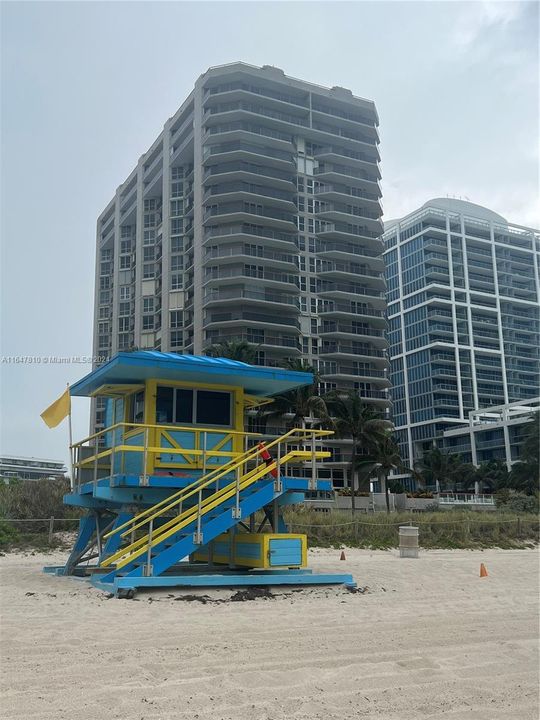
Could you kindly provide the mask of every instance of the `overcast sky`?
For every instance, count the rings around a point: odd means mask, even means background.
[[[379,111],[385,220],[413,210],[431,197],[453,195],[485,205],[518,224],[538,226],[538,6],[536,2],[186,2],[2,3],[2,291],[1,356],[91,356],[95,223],[99,213],[191,89],[196,78],[210,66],[241,60],[256,65],[275,64],[289,75],[327,86],[340,85],[375,101]],[[6,453],[67,460],[67,427],[48,430],[38,415],[66,386],[91,370],[89,364],[10,364],[3,361],[1,372],[1,449]],[[87,400],[74,399],[74,436],[80,439],[88,433]]]

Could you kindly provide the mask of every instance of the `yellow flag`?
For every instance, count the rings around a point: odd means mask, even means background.
[[[41,417],[49,428],[54,428],[66,417],[70,414],[70,408],[71,410],[69,387],[68,387],[65,392],[42,413]]]

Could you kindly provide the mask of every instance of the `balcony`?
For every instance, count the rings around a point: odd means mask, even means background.
[[[231,341],[243,341],[257,346],[262,349],[269,348],[269,349],[286,351],[288,353],[292,352],[296,354],[301,354],[301,347],[297,337],[284,336],[278,335],[270,335],[265,332],[252,334],[239,332],[240,333],[221,333],[213,335],[206,340],[205,346]]]
[[[270,261],[274,264],[289,266],[285,269],[297,270],[296,260],[297,256],[291,254],[271,251],[266,249],[256,250],[252,249],[249,245],[238,245],[233,247],[219,246],[215,248],[206,248],[205,261],[217,258],[244,259],[250,260],[255,258],[258,262],[266,260]]]
[[[295,178],[292,173],[271,167],[264,167],[252,163],[241,161],[223,163],[206,168],[203,175],[203,179],[206,185],[219,183],[225,180],[238,181],[249,181],[255,179],[264,179],[265,183],[273,187],[277,187],[296,192]]]
[[[452,311],[447,309],[437,308],[428,308],[427,318],[435,318],[437,317],[441,318],[452,318]]]
[[[323,341],[319,354],[322,356],[351,356],[356,357],[379,358],[384,361],[385,366],[388,364],[387,355],[384,351],[373,346],[365,344],[351,344],[336,342]]]
[[[279,168],[294,167],[294,157],[292,153],[272,148],[257,145],[241,141],[236,141],[207,147],[203,151],[203,161],[207,167],[212,164],[235,160],[256,160],[260,162],[261,158],[264,158],[267,165]]]
[[[318,287],[318,291],[319,295],[327,296],[337,296],[338,299],[345,299],[349,298],[355,300],[358,295],[372,297],[372,302],[378,299],[381,301],[381,308],[385,306],[385,293],[372,289],[350,283],[344,283],[324,281],[321,280]]]
[[[211,312],[208,317],[204,320],[203,327],[206,328],[218,325],[239,325],[242,329],[247,326],[258,325],[266,325],[282,327],[286,327],[291,330],[294,329],[300,332],[300,327],[296,317],[271,315],[261,313],[251,312],[247,310],[235,310],[228,312]]]
[[[241,202],[236,202],[207,208],[204,214],[204,223],[208,224],[212,222],[217,223],[253,222],[257,218],[259,222],[263,222],[266,225],[280,229],[292,231],[296,231],[295,214],[274,209],[270,206],[264,206],[255,203]]]
[[[474,245],[469,241],[467,241],[466,246],[468,259],[473,255],[482,257],[486,257],[490,258],[492,257],[491,248],[481,247]]]
[[[295,96],[284,93],[266,87],[254,86],[239,80],[210,88],[206,88],[204,92],[204,105],[209,107],[213,103],[223,102],[223,99],[231,100],[239,98],[263,98],[273,104],[277,107],[281,107],[285,104],[294,106],[298,111],[302,110],[307,111],[309,108],[308,94],[304,93],[300,96]]]
[[[371,192],[344,185],[336,184],[322,184],[315,187],[314,194],[319,198],[327,200],[335,200],[343,202],[345,200],[358,199],[375,203],[377,210],[380,210],[380,196],[376,193]],[[380,212],[377,212],[377,217],[380,217]]]
[[[297,290],[297,276],[284,273],[274,272],[265,268],[261,271],[254,272],[250,270],[246,269],[230,267],[220,267],[218,268],[207,268],[204,280],[205,285],[217,281],[237,279],[248,279],[261,281],[265,283],[271,283],[275,288],[279,287],[285,290]]]
[[[376,379],[377,383],[388,387],[390,384],[386,371],[372,367],[363,367],[358,364],[346,365],[348,364],[328,363],[324,362],[320,362],[319,371],[321,377],[332,379],[338,379],[342,377],[347,377],[351,379],[358,379],[365,380]]]
[[[436,252],[424,252],[424,260],[429,263],[438,267],[444,267],[448,268],[448,258],[447,254],[440,253]]]
[[[211,119],[217,123],[210,126],[211,120],[207,119],[206,127],[204,131],[203,141],[207,147],[213,144],[244,139],[249,142],[259,143],[260,142],[274,148],[292,151],[293,134],[289,133],[284,133],[269,127],[262,127],[259,123],[245,122],[241,120],[233,121],[228,121],[224,118],[216,118]]]
[[[209,241],[213,243],[230,242],[235,236],[240,239],[245,238],[265,238],[265,245],[269,245],[281,247],[292,246],[296,249],[297,234],[283,232],[262,226],[249,223],[243,223],[223,226],[214,226],[206,228],[204,236],[206,245]]]
[[[354,262],[363,257],[373,258],[377,261],[372,265],[380,267],[381,274],[384,270],[384,265],[382,253],[382,244],[377,247],[366,247],[357,243],[337,242],[327,241],[327,242],[317,239],[315,248],[315,252],[328,258],[346,261],[352,258]]]
[[[450,391],[453,392],[458,392],[457,384],[439,383],[433,382],[433,391],[434,393]]]
[[[317,275],[330,277],[335,276],[339,277],[343,275],[359,277],[374,278],[377,282],[373,283],[381,287],[386,287],[386,283],[382,272],[373,270],[368,266],[355,263],[349,263],[333,261],[320,261],[317,271]]]
[[[380,233],[371,231],[367,227],[337,222],[335,223],[324,223],[318,233],[318,236],[323,239],[351,240],[353,238],[366,238],[374,240],[380,250],[381,256],[383,251],[383,245],[380,239]]]
[[[434,398],[433,403],[433,407],[455,407],[455,408],[459,407],[459,403],[457,399],[441,398]]]
[[[449,377],[456,378],[456,372],[455,368],[442,368],[432,367],[431,374],[433,378],[438,377]],[[454,360],[451,362],[454,363]]]
[[[447,249],[447,244],[446,240],[441,239],[427,236],[424,236],[424,250],[433,247],[438,247]]]
[[[380,173],[373,174],[361,169],[357,169],[336,163],[329,163],[325,162],[319,164],[319,167],[314,169],[314,175],[322,180],[329,182],[345,182],[352,183],[366,189],[370,192],[375,193],[380,197],[382,193],[379,184]]]
[[[476,355],[475,358],[475,362],[476,366],[482,366],[495,367],[501,370],[501,363],[500,354],[495,357],[487,357]]]
[[[379,138],[377,129],[374,120],[357,113],[350,112],[329,105],[325,105],[314,99],[312,100],[312,112],[315,117],[321,116],[321,120],[330,119],[336,119],[342,124],[344,123],[353,129],[359,129],[377,143],[379,142]]]
[[[377,342],[383,347],[387,347],[387,342],[385,336],[385,332],[368,326],[364,328],[354,324],[348,324],[336,322],[324,322],[319,331],[320,336],[341,336],[343,335],[368,336],[373,338],[377,338]]]
[[[225,203],[237,200],[245,200],[249,202],[270,202],[272,207],[278,207],[296,214],[297,208],[294,194],[286,191],[249,183],[236,181],[217,185],[213,185],[206,190],[203,197],[205,203],[212,202],[225,201]]]
[[[433,322],[428,325],[430,334],[432,331],[438,332],[442,332],[450,334],[453,334],[453,326],[446,324]]]
[[[226,290],[215,290],[207,291],[203,300],[203,306],[209,306],[215,304],[233,303],[237,305],[242,301],[246,301],[265,305],[274,304],[280,306],[276,309],[281,312],[286,311],[297,313],[300,311],[298,297],[291,295],[277,294],[269,292],[236,288],[229,288]]]
[[[209,117],[220,115],[226,115],[232,118],[248,117],[252,115],[260,122],[261,117],[279,121],[278,126],[283,123],[297,127],[309,127],[309,119],[300,115],[282,112],[274,110],[267,106],[257,103],[238,100],[238,101],[219,104],[211,107],[206,107],[203,114],[203,119],[207,122]],[[303,111],[307,114],[309,112],[307,108]]]
[[[348,222],[350,217],[356,217],[368,221],[373,229],[382,235],[382,223],[379,213],[361,206],[352,204],[353,200],[349,198],[349,203],[337,202],[320,202],[315,214],[322,219],[333,220]]]
[[[380,159],[377,144],[373,139],[364,134],[359,133],[338,126],[320,122],[314,118],[311,127],[312,134],[316,136],[318,141],[329,143],[316,153],[315,157],[323,159],[334,158],[339,161],[345,159],[353,165],[372,167],[376,165],[378,173],[378,163]],[[337,141],[340,145],[333,145]]]
[[[350,315],[357,317],[367,317],[376,318],[382,321],[386,326],[385,311],[371,307],[365,307],[360,303],[351,302],[347,303],[343,303],[336,301],[324,301],[323,305],[319,310],[319,316],[323,317],[334,316],[338,317]]]

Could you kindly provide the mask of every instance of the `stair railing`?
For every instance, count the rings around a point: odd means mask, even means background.
[[[105,538],[121,532],[122,539],[131,534],[131,544],[105,559],[101,565],[111,565],[114,560],[123,556],[130,548],[134,550],[147,543],[151,546],[163,540],[162,536],[166,531],[168,535],[179,530],[180,526],[192,522],[196,512],[197,524],[195,539],[198,545],[202,539],[201,528],[202,516],[210,509],[207,505],[223,496],[218,504],[231,496],[230,491],[232,486],[236,497],[234,516],[240,518],[240,491],[248,484],[254,482],[273,470],[295,458],[307,459],[308,453],[314,469],[316,459],[328,457],[329,453],[315,451],[314,438],[333,434],[331,431],[295,428],[267,444],[267,449],[277,446],[277,458],[270,465],[258,466],[246,472],[248,462],[259,459],[260,451],[258,447],[252,448],[238,458],[212,471],[185,488],[144,511],[106,535]],[[311,451],[291,451],[282,456],[280,444],[294,436],[299,442],[312,439]],[[235,480],[203,500],[202,492],[210,485],[234,470]],[[168,512],[176,506],[180,513],[154,531],[154,520]],[[134,532],[145,524],[151,524],[152,536],[150,541],[149,535],[134,541]],[[197,504],[181,512],[182,503],[197,493]],[[278,474],[277,483],[281,483]],[[188,518],[188,523],[182,522]],[[174,527],[172,532],[167,532]]]
[[[190,507],[180,516],[174,517],[154,531],[151,539],[148,534],[123,548],[101,562],[101,566],[111,565],[117,560],[116,569],[120,569],[147,552],[157,545],[183,529],[196,520],[198,526],[202,516],[221,505],[228,500],[234,497],[236,490],[236,481],[234,480],[219,491],[205,498],[202,503],[200,513],[197,506]],[[275,460],[268,465],[258,466],[247,473],[241,478],[240,490],[245,489],[278,467]],[[298,456],[305,459],[309,452],[297,450],[292,450],[282,457],[283,463]],[[198,544],[203,544],[202,531],[198,539],[194,532],[194,541]],[[323,451],[317,453],[317,457],[326,457],[331,454]]]
[[[209,485],[248,463],[259,458],[260,449],[256,446],[221,466],[216,468],[170,496],[138,514],[113,530],[103,537],[106,539],[121,532],[122,537],[148,523],[151,517],[155,519],[172,509],[182,501],[191,497],[199,490],[206,489]],[[282,436],[265,445],[267,451],[295,435],[297,440],[302,441],[302,435],[306,435],[306,439],[331,435],[333,431],[293,428]],[[314,444],[312,444],[312,454],[314,451]]]

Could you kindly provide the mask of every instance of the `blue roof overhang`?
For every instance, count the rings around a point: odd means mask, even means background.
[[[303,386],[310,385],[313,381],[313,374],[269,367],[253,366],[242,362],[221,358],[213,358],[204,356],[182,355],[152,351],[119,352],[106,363],[84,377],[69,388],[71,396],[89,397],[105,385],[116,385],[140,383],[150,379],[191,383],[202,383],[242,387],[246,393],[264,397],[270,396]]]

